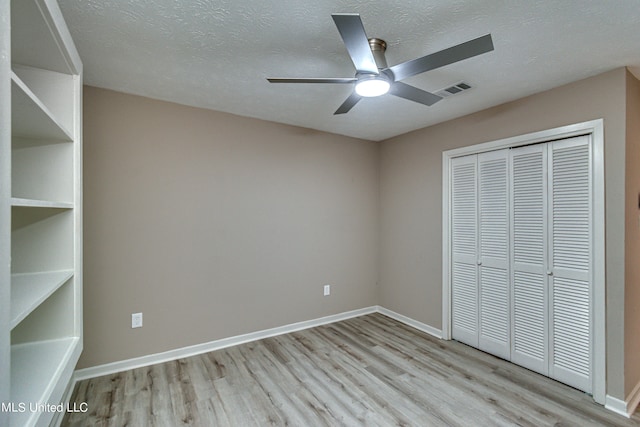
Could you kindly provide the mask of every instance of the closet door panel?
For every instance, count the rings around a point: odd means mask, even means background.
[[[512,331],[511,360],[532,370],[548,375],[548,297],[547,244],[546,240],[547,230],[546,214],[547,210],[547,169],[546,146],[542,144],[511,149],[511,171],[512,231],[511,236],[512,254]]]
[[[544,374],[548,374],[547,355],[548,326],[546,312],[547,301],[546,292],[546,277],[538,273],[529,273],[525,271],[515,271],[513,285],[513,339],[511,361]]]
[[[509,360],[510,353],[509,338],[510,333],[509,322],[509,293],[506,285],[508,282],[508,272],[504,269],[481,266],[479,273],[480,277],[480,284],[479,337],[479,348],[484,351]]]
[[[510,359],[510,326],[509,257],[509,198],[508,149],[478,154],[479,222],[479,348],[503,358]]]
[[[592,334],[591,291],[590,272],[592,247],[591,242],[591,226],[592,198],[590,147],[588,135],[549,143],[549,156],[551,189],[549,197],[550,243],[550,267],[552,271],[550,312],[551,326],[550,376],[587,392],[591,392]]]
[[[478,290],[477,257],[478,247],[477,206],[477,155],[456,158],[452,160],[451,173],[452,214],[451,219],[452,243],[452,337],[457,340],[478,347]]]
[[[552,329],[550,377],[558,380],[587,392],[591,392],[591,343],[590,286],[590,282],[558,277],[554,277],[552,284],[552,295],[553,303],[551,308]]]

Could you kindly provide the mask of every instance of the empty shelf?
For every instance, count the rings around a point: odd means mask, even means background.
[[[15,73],[11,72],[12,86],[12,135],[29,138],[54,140],[73,141],[72,134],[59,123],[49,110],[36,96]]]
[[[11,319],[10,328],[12,329],[16,326],[36,308],[73,276],[73,270],[65,270],[61,271],[14,274],[11,277]]]

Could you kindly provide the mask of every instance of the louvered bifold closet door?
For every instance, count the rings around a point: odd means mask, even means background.
[[[591,275],[592,255],[591,229],[592,195],[590,141],[590,136],[581,136],[549,143],[549,157],[551,190],[549,197],[551,277],[550,300],[551,337],[550,344],[550,376],[584,391],[591,392],[592,350]]]
[[[511,361],[538,372],[548,375],[548,282],[547,259],[547,158],[546,143],[511,149],[511,166],[512,231],[511,235],[512,257],[512,336]]]
[[[479,348],[503,358],[510,359],[510,319],[509,248],[509,185],[508,162],[509,149],[478,154],[479,222]]]
[[[452,337],[457,340],[473,346],[478,347],[478,317],[477,254],[478,235],[477,218],[477,155],[471,155],[452,159],[451,168],[451,205],[452,214],[451,218],[452,282]]]

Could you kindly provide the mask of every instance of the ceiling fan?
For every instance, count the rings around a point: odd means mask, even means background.
[[[355,83],[355,90],[333,114],[345,114],[360,101],[362,97],[373,97],[382,95],[388,92],[393,95],[419,103],[430,106],[442,99],[440,96],[401,82],[406,78],[494,50],[491,34],[489,34],[428,55],[389,67],[384,54],[387,46],[385,41],[377,38],[367,38],[361,19],[359,14],[345,13],[331,14],[356,69],[355,77],[349,78],[267,78],[270,83],[317,83],[348,84]]]

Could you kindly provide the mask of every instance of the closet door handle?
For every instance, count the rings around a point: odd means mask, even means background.
[[[547,270],[547,274],[548,276],[552,276],[553,274],[554,273],[550,270]]]
[[[478,260],[477,263],[477,265],[482,265],[482,261],[480,260]]]

